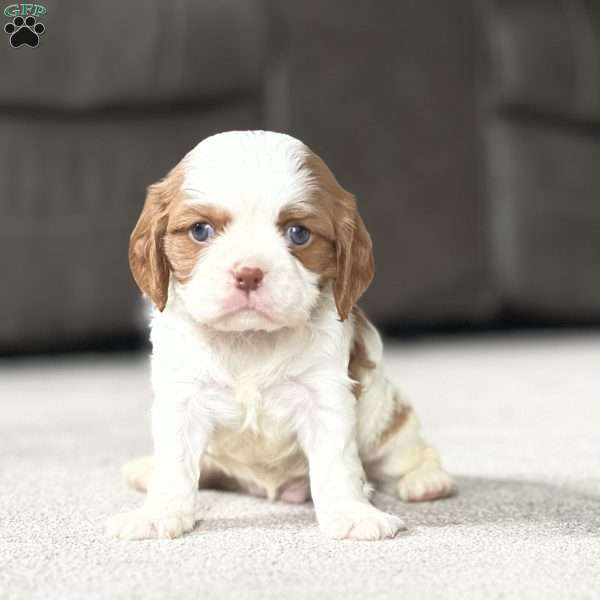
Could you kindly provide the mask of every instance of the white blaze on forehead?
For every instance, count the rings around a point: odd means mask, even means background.
[[[311,174],[305,165],[305,159],[310,151],[302,142],[285,134],[262,131],[233,131],[215,135],[200,142],[184,159],[184,192],[190,203],[214,204],[227,210],[233,215],[260,213],[275,219],[283,206],[308,200],[313,183]]]

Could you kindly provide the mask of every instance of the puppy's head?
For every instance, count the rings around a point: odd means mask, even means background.
[[[162,181],[150,186],[142,213],[130,239],[129,256],[130,267],[137,284],[161,311],[165,308],[170,294],[177,295],[194,321],[224,331],[271,330],[296,326],[309,318],[321,294],[332,294],[341,320],[346,318],[357,300],[371,282],[374,268],[371,240],[357,209],[354,197],[342,188],[324,162],[299,141],[287,135],[268,132],[229,132],[207,138],[188,154]]]

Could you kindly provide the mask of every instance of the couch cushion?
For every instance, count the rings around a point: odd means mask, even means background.
[[[89,108],[133,104],[182,103],[257,88],[260,84],[265,47],[265,26],[259,0],[145,0],[135,3],[110,0],[83,3],[75,0],[44,0],[47,13],[39,19],[47,27],[37,47],[11,47],[3,30],[0,48],[0,64],[2,72],[0,87],[0,107]],[[3,25],[12,19],[3,16]]]
[[[493,255],[496,284],[504,305],[514,313],[569,320],[600,318],[600,280],[598,276],[600,261],[600,154],[600,135],[591,132],[582,136],[578,128],[542,125],[536,120],[498,118],[488,125],[491,208],[490,222],[493,229]]]
[[[373,239],[376,256],[376,279],[361,301],[369,316],[381,322],[488,319],[495,314],[496,303],[490,286],[485,225],[485,208],[478,189],[479,158],[476,132],[475,97],[471,63],[473,24],[469,2],[444,3],[434,0],[415,2],[356,2],[349,11],[346,0],[287,1],[278,3],[285,28],[289,31],[289,59],[284,80],[289,85],[284,97],[288,104],[286,129],[302,139],[325,159],[342,185],[357,195],[362,214]],[[339,15],[344,14],[343,27]]]
[[[87,119],[73,119],[69,116],[53,115],[30,117],[0,116],[0,138],[11,151],[3,153],[0,169],[0,253],[3,258],[2,289],[0,296],[0,314],[10,316],[0,319],[0,352],[63,346],[73,343],[95,343],[98,339],[117,338],[139,332],[141,295],[129,272],[127,257],[128,238],[142,208],[146,186],[161,177],[203,137],[230,128],[256,128],[262,124],[258,102],[240,102],[210,110],[144,112],[136,114],[106,112]]]
[[[542,3],[538,0],[490,0],[484,13],[490,53],[490,71],[492,104],[500,108],[516,108],[571,119],[600,122],[600,2],[589,0],[546,0]]]

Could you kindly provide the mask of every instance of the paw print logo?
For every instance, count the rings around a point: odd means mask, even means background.
[[[20,16],[18,16],[4,26],[4,31],[10,35],[10,45],[15,48],[24,45],[34,48],[39,44],[39,36],[43,34],[45,30],[44,25],[36,20],[34,16],[29,16],[24,19]]]

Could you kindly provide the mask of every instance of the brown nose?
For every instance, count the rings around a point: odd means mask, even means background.
[[[261,269],[253,267],[243,267],[234,271],[234,275],[236,282],[236,287],[247,292],[256,290],[260,285],[263,279],[264,275],[263,271]]]

